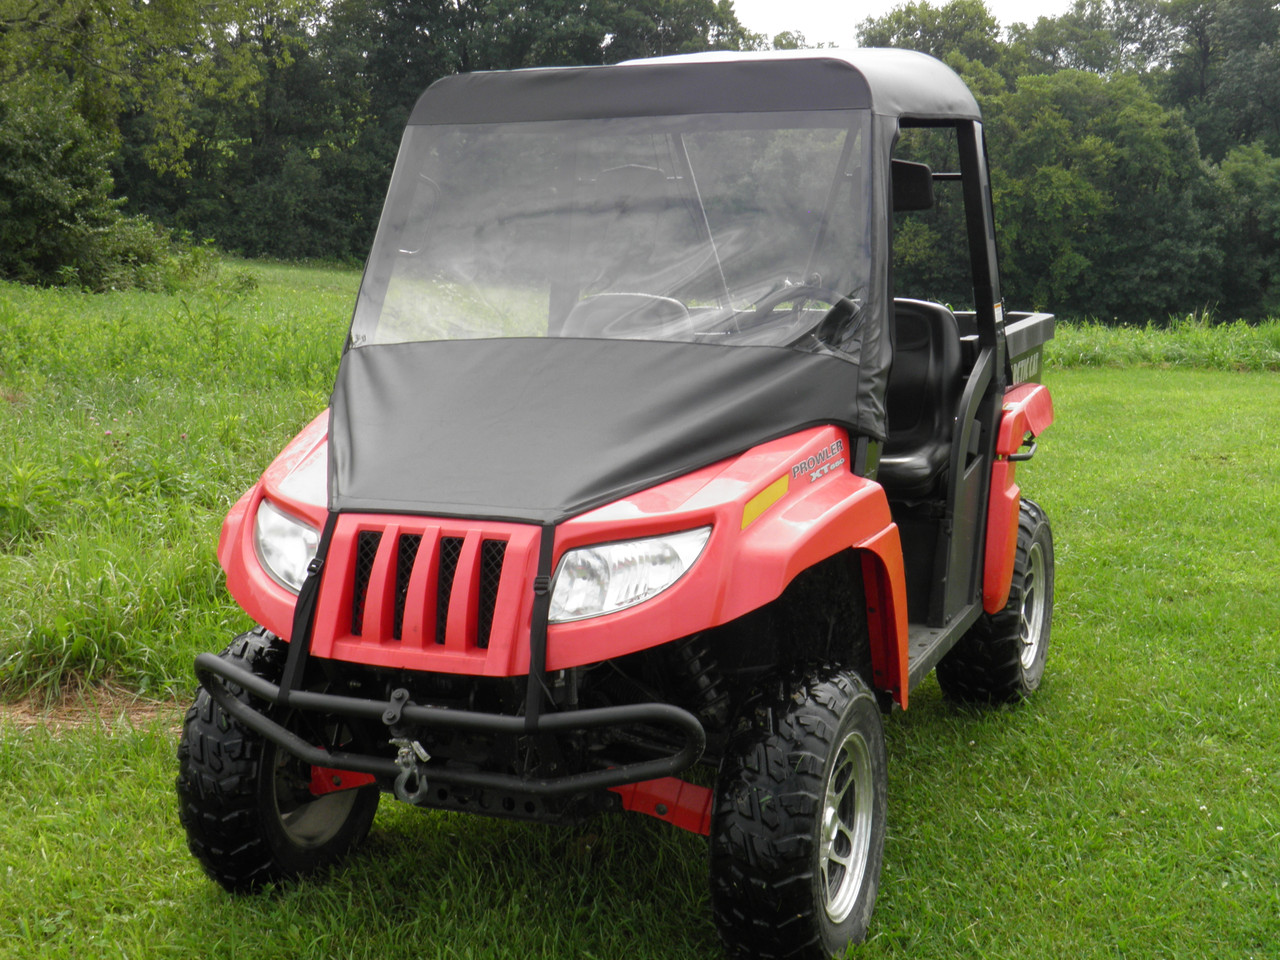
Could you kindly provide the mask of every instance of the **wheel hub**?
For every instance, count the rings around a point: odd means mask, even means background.
[[[311,766],[275,746],[275,754],[270,788],[272,801],[280,828],[290,841],[301,848],[317,848],[330,841],[341,831],[356,801],[356,790],[348,790],[315,796],[310,789],[312,770]],[[338,742],[339,733],[335,730],[332,741]]]
[[[1023,585],[1021,606],[1019,616],[1019,636],[1022,644],[1020,658],[1024,669],[1030,669],[1035,662],[1042,642],[1046,607],[1045,578],[1046,569],[1044,554],[1039,542],[1033,542],[1028,552],[1027,570]]]
[[[873,801],[871,761],[869,748],[862,736],[855,731],[848,734],[835,753],[835,758],[826,786],[820,833],[819,870],[824,909],[829,919],[838,924],[846,920],[856,903],[866,869],[872,833]]]

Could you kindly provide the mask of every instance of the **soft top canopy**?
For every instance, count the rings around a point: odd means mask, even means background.
[[[631,61],[619,65],[484,72],[451,76],[437,81],[418,99],[409,124],[464,124],[746,112],[869,109],[878,115],[926,120],[980,120],[979,106],[961,79],[948,66],[923,53],[894,49],[858,48],[846,50],[814,50],[743,53],[716,52]]]
[[[892,201],[890,156],[900,120],[977,122],[979,108],[956,74],[932,57],[897,49],[682,56],[601,67],[539,69],[453,76],[435,83],[418,102],[405,135],[334,391],[330,435],[330,507],[336,511],[400,512],[554,522],[815,423],[839,423],[857,436],[885,439],[885,387],[892,358],[888,247]]]

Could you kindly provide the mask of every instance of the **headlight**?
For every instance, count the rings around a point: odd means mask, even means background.
[[[265,499],[259,505],[255,522],[255,546],[258,559],[272,579],[295,594],[299,592],[307,574],[307,567],[316,554],[320,533],[316,528],[286,514]]]
[[[562,559],[555,578],[550,611],[550,622],[567,622],[614,612],[641,602],[670,587],[691,567],[707,543],[711,530],[710,526],[665,536],[605,544],[569,551]]]

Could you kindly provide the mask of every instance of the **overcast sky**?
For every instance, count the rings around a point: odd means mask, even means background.
[[[879,17],[896,7],[904,5],[905,0],[734,0],[734,8],[740,21],[749,30],[772,37],[785,29],[802,32],[809,44],[830,43],[853,46],[855,27],[868,17]],[[1038,16],[1056,16],[1068,11],[1072,0],[986,0],[987,7],[1003,27],[1015,22],[1033,23]],[[933,0],[933,6],[945,5],[946,0]]]

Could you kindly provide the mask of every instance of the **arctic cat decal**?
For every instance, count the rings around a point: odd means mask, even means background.
[[[837,463],[828,463],[845,449],[843,440],[838,439],[814,455],[793,465],[789,474],[793,480],[804,473],[809,473],[811,482],[824,475],[845,462],[842,457]]]
[[[1041,355],[1039,351],[1012,363],[1012,381],[1015,385],[1033,380],[1039,375],[1040,369]]]

